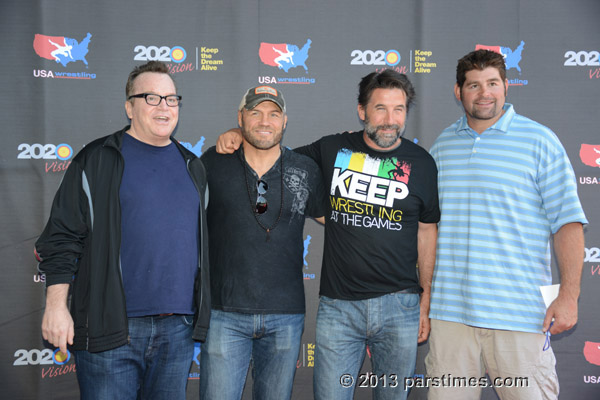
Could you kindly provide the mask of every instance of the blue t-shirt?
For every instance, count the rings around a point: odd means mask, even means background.
[[[198,216],[200,204],[198,192],[188,172],[184,159],[174,143],[161,147],[152,146],[137,140],[128,134],[124,136],[121,150],[125,165],[119,194],[121,210],[121,266],[128,318],[167,313],[194,314],[193,298],[195,277],[198,267]]]

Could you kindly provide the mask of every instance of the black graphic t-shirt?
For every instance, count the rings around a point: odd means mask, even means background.
[[[267,191],[261,194],[267,201],[267,210],[255,219],[254,211],[258,194],[258,176],[244,161],[241,150],[229,155],[217,154],[213,146],[203,154],[201,159],[206,168],[209,191],[207,218],[209,233],[209,247],[212,307],[219,310],[244,313],[305,313],[305,302],[303,280],[303,231],[305,216],[319,217],[324,215],[323,199],[324,191],[319,168],[312,159],[283,148],[281,158],[260,179],[267,183]],[[283,209],[281,208],[282,182],[283,186]],[[264,228],[273,228],[268,235]]]
[[[433,159],[426,150],[407,140],[402,140],[401,145],[388,152],[375,151],[365,144],[362,132],[344,133],[324,137],[310,145],[294,150],[312,158],[320,166],[327,195],[325,237],[320,294],[329,297],[347,300],[367,299],[409,288],[418,287],[418,279],[416,269],[418,223],[438,223],[440,216],[437,187],[437,169]]]

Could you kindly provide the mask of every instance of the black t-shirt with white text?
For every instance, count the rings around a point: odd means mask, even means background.
[[[426,150],[404,138],[398,147],[388,152],[376,151],[365,145],[362,132],[328,135],[309,145],[294,150],[312,158],[321,168],[327,197],[325,215],[325,237],[320,294],[328,297],[347,300],[358,300],[372,298],[410,288],[418,288],[417,263],[417,243],[418,223],[439,223],[440,214],[437,187],[437,169],[433,159]]]

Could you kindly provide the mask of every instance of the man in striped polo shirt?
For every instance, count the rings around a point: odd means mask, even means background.
[[[455,96],[463,105],[465,113],[462,118],[443,131],[432,147],[431,153],[437,163],[441,216],[430,310],[431,326],[430,349],[426,362],[428,376],[440,383],[429,389],[429,399],[479,399],[486,371],[491,379],[525,377],[527,387],[495,387],[501,399],[511,398],[536,399],[557,398],[559,389],[552,349],[544,350],[547,331],[556,334],[572,328],[577,321],[577,307],[584,250],[583,226],[587,221],[577,196],[575,176],[565,151],[555,134],[548,128],[516,113],[512,105],[505,102],[507,87],[505,63],[502,54],[478,49],[458,61]],[[558,296],[546,311],[539,286],[552,284],[549,238],[552,238],[560,272],[561,284]],[[452,385],[452,377],[472,378],[473,385]]]

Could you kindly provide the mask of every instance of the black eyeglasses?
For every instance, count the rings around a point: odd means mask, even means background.
[[[264,214],[267,210],[268,206],[266,198],[262,196],[267,192],[268,188],[268,184],[262,180],[257,181],[257,198],[255,208],[255,213],[260,214]]]
[[[134,98],[144,98],[147,104],[153,106],[158,106],[163,98],[167,106],[172,107],[177,107],[180,103],[182,97],[178,95],[173,95],[161,96],[156,94],[144,93],[132,95],[127,98],[127,100]]]

